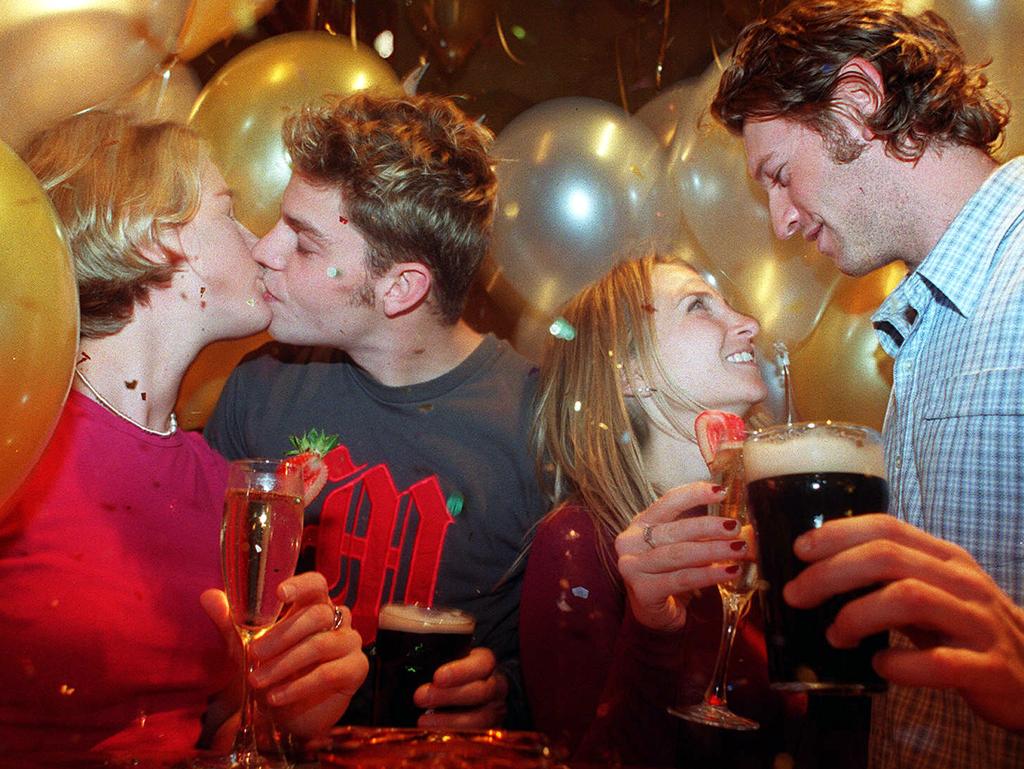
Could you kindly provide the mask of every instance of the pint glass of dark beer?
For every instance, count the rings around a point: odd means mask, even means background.
[[[466,656],[470,650],[475,621],[472,615],[458,609],[397,604],[389,604],[381,607],[373,661],[374,677],[373,721],[375,725],[410,727],[415,726],[422,711],[413,703],[413,694],[418,687],[432,680],[434,673],[442,664]]]
[[[750,508],[757,536],[764,603],[770,680],[774,689],[860,693],[885,690],[885,683],[871,667],[872,654],[887,647],[887,635],[879,634],[864,639],[857,649],[839,650],[829,644],[824,634],[844,604],[862,592],[836,596],[815,609],[803,610],[790,607],[783,598],[783,586],[807,566],[793,554],[793,542],[798,536],[831,520],[860,514],[885,512],[889,501],[880,435],[869,428],[837,422],[783,424],[752,433],[743,447]]]

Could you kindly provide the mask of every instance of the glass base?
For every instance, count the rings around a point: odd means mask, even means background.
[[[190,760],[186,765],[188,769],[293,769],[293,764],[283,757],[278,757],[253,753],[233,753],[227,754],[203,756]]]
[[[885,683],[877,684],[867,684],[845,683],[795,681],[793,682],[771,683],[770,688],[774,690],[788,692],[810,692],[843,696],[860,696],[886,693],[887,687]]]
[[[685,707],[671,707],[667,709],[670,714],[680,718],[710,726],[741,731],[749,731],[759,729],[760,723],[735,714],[726,707],[713,705],[706,703]]]

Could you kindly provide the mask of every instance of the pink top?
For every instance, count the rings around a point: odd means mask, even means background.
[[[26,484],[0,541],[0,752],[91,749],[107,739],[109,747],[181,750],[195,745],[208,696],[231,681],[232,670],[222,638],[198,602],[202,590],[221,586],[218,539],[227,463],[195,434],[180,432],[167,438],[147,434],[72,390],[50,444]]]

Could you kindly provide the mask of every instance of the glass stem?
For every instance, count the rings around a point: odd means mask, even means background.
[[[733,644],[738,625],[749,605],[751,593],[740,595],[722,592],[723,616],[722,631],[718,654],[713,675],[704,696],[704,701],[710,705],[720,707],[727,707],[727,680],[729,663]]]
[[[249,682],[249,675],[253,672],[254,664],[249,646],[255,635],[252,631],[244,628],[239,628],[244,656],[244,663],[242,683],[242,704],[240,714],[240,723],[232,752],[235,765],[241,767],[256,766],[260,763],[255,730],[256,704],[254,694]]]

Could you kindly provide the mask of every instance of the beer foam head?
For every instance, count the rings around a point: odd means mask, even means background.
[[[842,423],[825,422],[821,423],[802,423],[772,427],[757,433],[744,445],[744,465],[747,481],[752,482],[762,478],[809,473],[847,473],[886,478],[883,451],[878,434],[872,430]]]
[[[379,613],[379,629],[419,633],[430,633],[471,634],[475,628],[475,621],[472,615],[457,609],[398,604],[389,604],[382,607]]]

